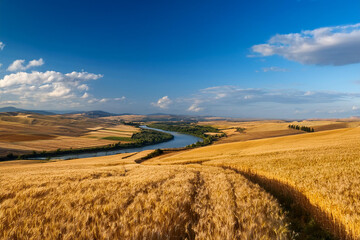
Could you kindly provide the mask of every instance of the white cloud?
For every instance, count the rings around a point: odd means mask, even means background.
[[[24,72],[20,72],[7,75],[2,79],[0,79],[0,87],[8,87],[16,85],[23,85],[44,84],[48,84],[52,83],[61,82],[65,83],[72,84],[77,87],[85,81],[92,80],[96,80],[102,77],[102,75],[83,72],[76,77],[72,76],[75,72],[68,74],[63,74],[59,72],[50,71],[42,72],[34,71],[30,73]]]
[[[84,99],[89,97],[89,95],[86,91],[81,97],[81,98],[85,98]]]
[[[35,60],[35,59],[30,61],[26,67],[27,69],[33,67],[42,66],[44,63],[43,59],[41,57],[39,60]]]
[[[104,76],[100,74],[95,74],[82,71],[83,72],[77,72],[73,71],[73,72],[65,74],[65,76],[71,80],[81,79],[86,80],[95,80]]]
[[[266,43],[252,46],[252,51],[259,54],[261,56],[267,56],[278,55],[290,60],[305,64],[326,65],[334,65],[336,66],[356,63],[360,63],[360,23],[357,24],[341,26],[318,28],[318,29],[302,31],[300,33],[280,34],[275,35]]]
[[[92,97],[91,96],[88,92],[85,92],[81,97],[81,99],[86,99],[86,102],[90,104],[100,103],[101,104],[112,102],[114,103],[118,101],[122,101],[126,99],[125,95],[119,98],[103,98],[99,99]]]
[[[15,60],[7,69],[8,71],[12,71],[25,70],[26,68],[27,67],[23,66],[23,63],[26,61],[24,60]]]
[[[18,59],[20,60],[15,60],[12,64],[11,63],[7,69],[9,71],[15,72],[18,71],[24,71],[30,68],[35,67],[42,66],[44,63],[43,59],[41,57],[39,60],[35,60],[35,59],[30,61],[27,65],[24,65],[25,61],[26,60]]]
[[[6,45],[2,42],[0,42],[0,50],[4,50],[3,49],[5,46]]]
[[[359,107],[354,105],[352,108],[353,111],[356,111],[360,109]]]
[[[69,96],[67,95],[71,92],[71,88],[69,88],[66,84],[62,83],[54,83],[52,87],[53,87],[53,90],[49,93],[48,94],[49,97],[58,97],[56,98],[62,97]],[[31,90],[35,90],[36,88],[35,86],[31,86],[30,88]]]
[[[225,93],[220,93],[216,94],[215,100],[216,99],[220,99],[225,97],[228,95]]]
[[[122,101],[126,99],[126,98],[127,97],[123,96],[119,98],[114,98],[115,101]]]
[[[84,72],[79,73],[75,72],[65,74],[53,71],[40,72],[34,71],[30,73],[24,72],[19,72],[7,75],[0,79],[0,104],[3,105],[10,101],[16,101],[23,106],[46,106],[47,109],[51,105],[54,109],[63,108],[68,108],[77,105],[81,105],[88,101],[90,97],[87,91],[89,88],[85,82],[92,80],[100,79],[103,75]],[[92,99],[96,102],[104,102],[104,101],[96,99]]]
[[[202,108],[197,105],[201,102],[197,102],[199,103],[195,103],[190,106],[187,110],[193,112],[198,112],[204,109]]]
[[[262,68],[263,73],[264,72],[286,72],[289,70],[287,69],[274,66],[270,66],[272,67],[268,67]]]
[[[165,96],[161,98],[155,103],[150,103],[154,106],[158,107],[162,109],[164,109],[168,108],[168,107],[172,102],[172,100],[167,96]]]
[[[85,91],[89,90],[89,88],[86,84],[82,84],[77,87],[79,90],[85,90]]]

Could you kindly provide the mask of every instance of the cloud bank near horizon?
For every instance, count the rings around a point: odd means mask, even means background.
[[[354,93],[327,91],[305,91],[293,89],[276,89],[254,88],[243,88],[236,86],[223,85],[201,89],[189,97],[182,97],[172,100],[171,104],[166,105],[166,109],[170,112],[177,113],[183,113],[187,112],[192,114],[226,116],[259,117],[271,117],[271,114],[276,114],[280,117],[298,117],[307,113],[310,117],[338,115],[345,114],[355,114],[358,109],[353,107],[353,101],[360,99],[360,93]],[[162,108],[156,104],[151,105]],[[165,99],[171,99],[167,95]],[[164,99],[164,97],[158,100]]]

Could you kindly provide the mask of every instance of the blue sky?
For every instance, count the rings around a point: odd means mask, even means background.
[[[0,106],[13,106],[31,109],[60,110],[91,110],[98,109],[119,113],[152,113],[159,112],[181,114],[226,116],[250,118],[311,118],[346,117],[360,115],[360,1],[325,0],[201,1],[89,1],[0,0]]]

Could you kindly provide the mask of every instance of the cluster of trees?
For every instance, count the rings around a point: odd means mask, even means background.
[[[161,149],[156,149],[156,150],[152,152],[146,156],[140,159],[134,161],[137,163],[142,163],[142,162],[151,158],[156,157],[162,154],[163,154],[164,151]]]
[[[141,124],[137,122],[126,122],[122,120],[120,120],[121,123],[125,125],[131,125],[129,126],[139,127]]]
[[[146,130],[142,129],[141,132],[136,133],[132,135],[131,139],[137,142],[138,143],[146,145],[163,142],[168,141],[174,138],[174,136],[170,134],[162,132],[160,132],[152,130]]]
[[[243,128],[239,127],[235,129],[237,130],[236,131],[241,133],[245,132],[246,128]]]
[[[207,136],[203,138],[203,141],[199,141],[193,144],[187,146],[187,148],[194,148],[204,146],[211,144],[211,143],[219,138],[218,136]]]
[[[313,132],[315,131],[314,128],[311,128],[306,126],[292,125],[288,125],[288,128],[290,128],[303,131],[309,132]]]

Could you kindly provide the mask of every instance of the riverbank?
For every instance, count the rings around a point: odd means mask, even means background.
[[[173,131],[191,135],[195,136],[202,139],[202,141],[199,141],[190,145],[186,146],[188,148],[194,148],[209,145],[226,135],[216,128],[211,126],[207,126],[197,125],[193,123],[179,122],[170,122],[172,123],[164,122],[160,122],[158,123],[154,123],[147,125],[153,128],[160,129],[168,131]]]
[[[37,160],[44,160],[52,158],[67,160],[68,159],[83,158],[105,156],[109,155],[113,155],[121,153],[127,153],[143,151],[145,150],[182,148],[195,143],[203,140],[197,137],[186,134],[176,133],[178,132],[165,131],[160,129],[150,128],[146,126],[140,126],[145,131],[153,131],[171,135],[173,137],[166,141],[159,141],[155,144],[135,143],[120,144],[116,146],[112,145],[99,148],[74,149],[70,150],[61,150],[54,152],[38,153],[30,155],[26,155],[18,156],[13,155],[11,159],[4,159],[6,160],[26,159]]]
[[[32,153],[28,154],[16,155],[11,153],[4,157],[0,157],[0,161],[5,161],[25,159],[34,160],[42,160],[49,159],[53,157],[59,157],[69,155],[75,155],[92,153],[101,152],[106,152],[126,149],[139,148],[147,146],[161,143],[172,140],[174,137],[173,135],[161,131],[157,131],[153,129],[142,129],[141,132],[135,134],[131,137],[134,142],[128,143],[120,143],[120,142],[103,146],[87,148],[69,149],[57,149],[59,150],[48,152],[50,151],[37,152],[33,151]],[[70,157],[66,159],[73,158],[77,158],[75,157]]]

